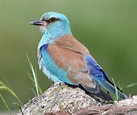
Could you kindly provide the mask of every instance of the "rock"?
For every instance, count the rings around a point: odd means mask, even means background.
[[[23,106],[21,108],[16,115],[22,115],[22,112],[25,115],[43,115],[46,111],[46,113],[51,112],[55,112],[59,111],[66,110],[70,112],[74,112],[72,111],[82,109],[89,107],[94,106],[92,105],[97,105],[98,103],[97,101],[85,93],[86,92],[79,88],[73,88],[68,86],[64,84],[54,84],[42,94],[38,96],[37,96],[32,99],[27,103]]]

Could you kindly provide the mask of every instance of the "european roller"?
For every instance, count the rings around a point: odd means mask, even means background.
[[[125,99],[126,95],[117,87],[111,82],[106,74],[100,66],[95,60],[89,52],[87,48],[77,40],[76,40],[72,34],[69,21],[67,17],[64,15],[60,13],[54,12],[50,12],[43,14],[40,19],[40,20],[33,21],[29,24],[40,26],[40,30],[42,31],[43,35],[38,45],[37,52],[39,68],[44,72],[44,74],[54,82],[62,82],[68,84],[77,86],[81,86],[88,92],[96,95],[102,97],[107,100],[111,100],[112,98],[108,96],[109,97],[104,97],[108,95],[102,91],[101,88],[102,87],[108,91],[116,95],[117,94],[121,99]]]

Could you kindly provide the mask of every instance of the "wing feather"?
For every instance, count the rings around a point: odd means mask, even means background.
[[[67,75],[70,81],[74,83],[75,84],[80,84],[87,89],[90,89],[90,92],[94,93],[99,91],[98,85],[93,78],[90,73],[88,66],[86,64],[86,60],[84,56],[84,54],[88,54],[89,52],[86,47],[77,41],[72,35],[68,35],[68,36],[63,37],[59,39],[52,44],[49,44],[47,50],[50,55],[52,59],[56,64],[60,68],[61,68],[66,71],[67,71]]]

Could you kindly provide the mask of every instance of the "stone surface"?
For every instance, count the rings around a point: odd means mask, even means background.
[[[42,94],[32,99],[27,103],[23,106],[21,108],[16,115],[22,115],[22,112],[25,115],[42,115],[46,112],[55,112],[59,111],[66,110],[70,112],[74,112],[72,111],[77,110],[93,106],[98,104],[97,101],[85,93],[85,91],[84,91],[79,88],[72,88],[64,84],[62,85],[58,84],[54,84]]]

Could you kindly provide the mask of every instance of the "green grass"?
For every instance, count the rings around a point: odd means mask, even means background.
[[[19,109],[22,105],[22,103],[18,96],[16,95],[6,80],[5,78],[5,80],[7,84],[6,84],[1,81],[0,82],[0,90],[3,90],[10,93],[18,102],[19,103],[15,103],[17,107],[18,105]],[[10,114],[11,115],[12,115],[11,111],[7,103],[6,102],[6,101],[2,95],[1,93],[0,96],[0,97],[6,107]]]
[[[9,86],[5,84],[1,81],[0,82],[0,90],[4,90],[8,92],[12,95],[14,96],[12,97],[15,97],[22,106],[22,103],[20,99],[19,98]]]
[[[35,95],[38,95],[42,93],[42,90],[38,84],[37,75],[36,71],[34,70],[34,68],[31,62],[30,62],[30,60],[27,54],[27,58],[32,72],[32,76],[29,73],[30,79],[32,80],[33,83],[33,82],[36,90],[36,94],[35,91],[33,90],[34,93],[35,93]],[[32,76],[34,76],[32,77]]]
[[[7,109],[10,115],[12,115],[12,113],[7,103],[2,95],[0,93],[0,97]]]
[[[114,102],[118,102],[120,98],[119,99],[118,90],[116,84],[113,78],[112,77],[112,81],[114,85],[116,93],[115,95]]]
[[[4,79],[6,83],[6,85],[4,82],[0,81],[0,91],[4,90],[5,91],[10,93],[17,101],[17,103],[15,100],[14,106],[15,104],[18,108],[19,109],[21,110],[21,106],[23,105],[20,99],[19,98],[10,86],[6,79],[4,77]],[[29,76],[34,85],[35,89],[34,91],[32,88],[33,93],[38,96],[42,93],[42,91],[39,85],[38,84],[36,71],[35,71],[33,66],[29,59],[28,55],[27,58],[32,72],[32,76],[30,73]],[[12,115],[12,113],[6,101],[2,95],[1,93],[0,96],[0,97],[6,107],[6,108],[8,111],[10,115]]]
[[[126,86],[126,88],[130,88],[136,86],[137,85],[136,81],[135,83],[130,84]]]

